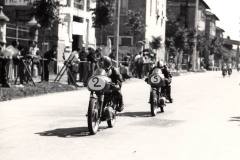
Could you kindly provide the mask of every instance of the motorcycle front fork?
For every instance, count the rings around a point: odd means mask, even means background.
[[[104,94],[92,92],[90,94],[90,99],[96,99],[99,105],[98,113],[99,112],[98,114],[100,115],[101,118],[103,113],[104,107],[103,106],[104,98]]]

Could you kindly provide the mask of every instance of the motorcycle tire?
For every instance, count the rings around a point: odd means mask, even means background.
[[[150,105],[151,113],[152,116],[156,116],[157,115],[157,111],[158,105],[157,107],[157,102],[154,101],[155,98],[156,100],[156,95],[157,97],[156,93],[151,93]]]
[[[164,107],[162,105],[160,108],[161,113],[162,112],[164,112]]]
[[[92,99],[94,98],[90,99],[88,108],[88,112],[87,116],[88,114],[87,120],[88,118],[88,129],[91,135],[92,135],[96,134],[99,128],[100,120],[99,110],[99,106],[97,100],[98,99]]]
[[[112,118],[108,120],[107,121],[108,126],[109,128],[113,128],[115,126],[116,120],[116,113],[113,113]]]

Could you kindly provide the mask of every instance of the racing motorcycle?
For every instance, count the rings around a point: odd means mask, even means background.
[[[230,68],[229,67],[227,71],[229,76],[231,76],[232,72],[232,69]]]
[[[222,71],[222,75],[224,78],[227,74],[228,70],[226,66],[223,66]]]
[[[149,99],[150,105],[151,115],[155,117],[159,110],[159,108],[161,112],[164,112],[164,108],[166,105],[166,92],[164,88],[165,83],[164,78],[164,74],[163,76],[162,72],[160,68],[155,68],[152,73],[146,80],[147,82],[151,87],[150,96],[150,101]]]
[[[88,89],[90,92],[90,97],[87,115],[88,128],[89,132],[93,135],[97,133],[99,126],[102,121],[107,121],[108,127],[112,128],[115,124],[116,120],[116,108],[118,104],[117,102],[116,95],[115,97],[112,93],[114,84],[112,83],[110,78],[106,76],[108,75],[104,69],[97,69],[92,77],[89,78],[87,85]]]
[[[238,63],[237,68],[238,73],[240,70],[240,63]]]

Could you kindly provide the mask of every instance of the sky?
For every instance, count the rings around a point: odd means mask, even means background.
[[[221,21],[217,21],[217,26],[225,30],[224,37],[229,36],[231,37],[229,38],[236,40],[240,40],[240,0],[204,0],[209,6],[210,7],[210,11],[216,15],[220,20]]]

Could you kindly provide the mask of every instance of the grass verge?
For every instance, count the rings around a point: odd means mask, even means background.
[[[34,96],[39,95],[50,93],[60,92],[67,91],[77,90],[77,88],[73,86],[65,84],[57,83],[41,82],[43,83],[36,83],[36,86],[29,85],[25,85],[24,87],[15,86],[11,86],[11,88],[0,88],[0,101],[3,101],[10,100],[18,98]]]

